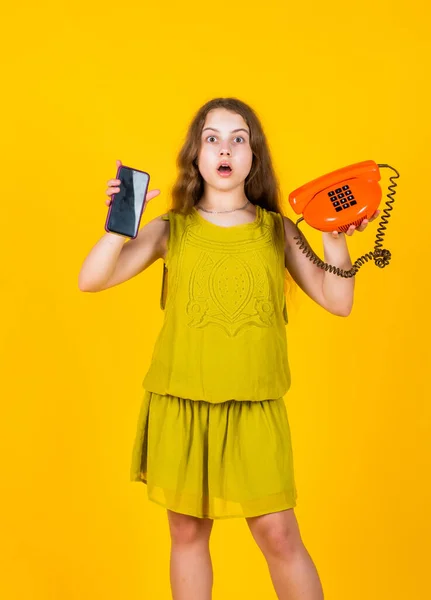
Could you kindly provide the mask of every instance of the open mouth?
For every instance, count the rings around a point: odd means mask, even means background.
[[[219,174],[222,175],[226,176],[231,174],[232,170],[231,167],[230,167],[226,165],[222,165],[217,169]]]

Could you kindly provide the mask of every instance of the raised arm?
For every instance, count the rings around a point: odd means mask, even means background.
[[[79,273],[78,284],[80,290],[88,292],[98,292],[120,284],[139,274],[159,258],[165,258],[169,233],[169,221],[163,220],[161,214],[140,229],[136,238],[128,241],[122,236],[112,233],[106,233],[91,250],[85,260]]]
[[[352,310],[354,292],[355,278],[343,278],[320,268],[311,262],[298,247],[294,238],[298,233],[295,224],[287,217],[283,217],[285,234],[285,266],[301,289],[312,299],[329,312],[338,316],[348,316]],[[334,237],[332,233],[322,233],[324,248],[324,260],[328,263],[346,270],[350,269],[352,265],[347,246],[345,234]]]

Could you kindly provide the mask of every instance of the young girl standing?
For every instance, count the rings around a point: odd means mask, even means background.
[[[173,204],[168,213],[149,221],[132,241],[112,233],[105,234],[88,255],[81,270],[79,286],[82,291],[101,291],[134,277],[160,258],[164,261],[163,298],[165,317],[143,385],[145,389],[132,455],[130,479],[146,483],[149,499],[167,508],[172,543],[170,569],[173,600],[210,600],[213,580],[209,541],[214,519],[244,517],[258,546],[263,553],[279,600],[322,600],[323,593],[318,573],[303,543],[294,511],[297,501],[289,423],[283,396],[291,386],[287,353],[285,285],[286,270],[306,294],[331,313],[345,317],[351,312],[355,278],[345,279],[323,271],[307,259],[293,240],[298,231],[292,221],[282,214],[277,183],[263,129],[253,109],[235,98],[217,98],[205,104],[195,115],[178,158],[179,175],[173,190]],[[346,270],[352,267],[344,234],[322,234],[326,261]],[[118,192],[119,179],[108,180],[108,196]],[[155,189],[147,193],[147,202],[161,192]],[[361,231],[367,226],[366,220],[357,229]]]

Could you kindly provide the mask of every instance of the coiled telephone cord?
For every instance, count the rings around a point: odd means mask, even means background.
[[[387,195],[389,199],[386,203],[377,231],[374,250],[361,256],[354,262],[350,270],[344,270],[329,264],[320,259],[311,248],[303,237],[298,225],[304,218],[302,217],[295,223],[300,236],[295,236],[294,239],[299,248],[311,262],[320,268],[345,278],[350,278],[356,275],[361,266],[367,262],[373,260],[376,266],[383,268],[389,264],[391,257],[391,253],[389,250],[382,248],[382,245],[388,220],[393,209],[392,205],[394,201],[395,189],[397,184],[394,180],[399,177],[398,171],[389,165],[385,164],[379,164],[378,168],[390,168],[397,174],[390,177],[391,185],[387,187],[390,191]]]

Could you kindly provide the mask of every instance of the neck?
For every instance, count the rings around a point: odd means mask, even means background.
[[[206,187],[198,205],[208,210],[226,211],[241,208],[248,200],[243,187],[232,190],[226,191],[214,188]]]

